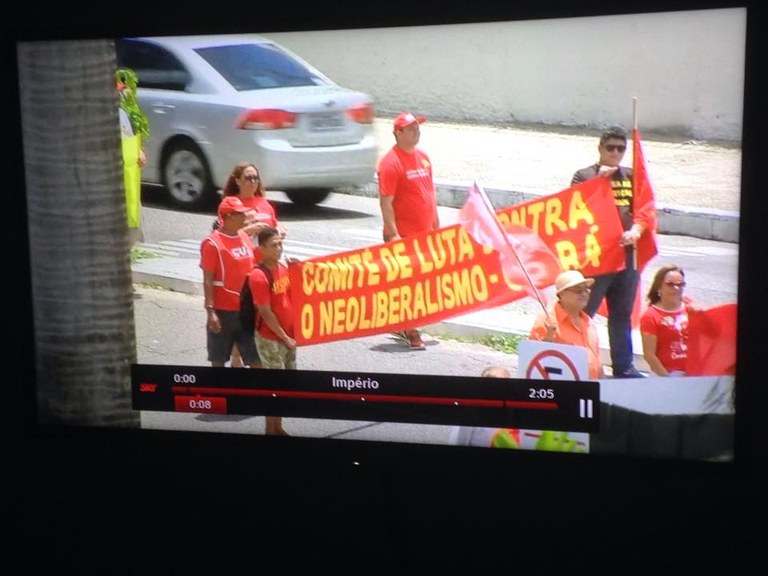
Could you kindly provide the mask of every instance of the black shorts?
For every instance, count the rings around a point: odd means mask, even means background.
[[[214,333],[206,326],[207,339],[208,361],[215,363],[224,363],[230,360],[232,347],[236,343],[244,364],[260,363],[259,355],[256,348],[254,336],[249,335],[241,328],[239,315],[238,311],[216,310],[222,328],[219,333]]]

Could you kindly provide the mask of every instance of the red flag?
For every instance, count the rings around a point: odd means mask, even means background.
[[[546,244],[532,229],[521,225],[501,225],[483,189],[475,183],[470,189],[468,198],[458,215],[458,221],[478,244],[492,248],[498,252],[501,265],[507,282],[521,286],[533,297],[543,300],[536,289],[552,285],[561,270],[559,261]]]
[[[735,375],[736,363],[737,316],[737,306],[734,302],[714,307],[708,309],[688,312],[688,330],[686,375],[695,376]]]
[[[654,192],[648,174],[644,157],[639,129],[635,128],[633,134],[633,220],[644,227],[644,232],[637,243],[636,252],[636,269],[642,272],[646,265],[658,252],[656,241],[656,235],[658,224]],[[642,287],[639,283],[631,316],[631,324],[633,329],[638,329],[642,312]],[[604,298],[596,313],[608,317],[607,303]]]
[[[637,258],[636,263],[638,271],[642,271],[647,263],[658,253],[656,242],[656,235],[658,223],[654,192],[648,174],[644,157],[639,129],[635,128],[633,134],[633,220],[644,227],[645,231],[637,242],[636,254]]]

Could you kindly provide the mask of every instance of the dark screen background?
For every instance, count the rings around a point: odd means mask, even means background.
[[[663,566],[677,557],[696,570],[713,559],[740,562],[759,548],[756,537],[767,526],[756,510],[765,499],[766,443],[762,430],[765,393],[761,332],[766,320],[763,284],[768,276],[762,235],[766,214],[760,165],[765,157],[765,17],[752,3],[684,2],[511,1],[501,6],[490,0],[441,7],[427,2],[323,3],[308,6],[218,2],[202,9],[186,3],[163,4],[141,1],[96,7],[48,2],[2,6],[3,123],[5,183],[5,290],[3,419],[12,552],[27,569],[56,567],[59,572],[114,574],[149,574],[211,567],[214,573],[306,574],[375,574],[430,573],[467,566],[473,575],[521,569],[523,562],[534,561],[537,573],[547,568],[603,567],[624,558],[612,571],[645,563]],[[34,383],[29,272],[26,257],[26,210],[13,45],[16,39],[72,38],[179,33],[225,33],[257,27],[284,30],[462,22],[723,7],[749,5],[741,213],[739,300],[739,367],[737,375],[737,465],[730,466],[532,453],[509,455],[451,447],[382,445],[173,432],[94,429],[40,429],[34,425]],[[605,38],[608,52],[627,39]]]

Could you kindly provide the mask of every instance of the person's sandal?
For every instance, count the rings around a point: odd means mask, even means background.
[[[426,346],[420,336],[419,332],[414,330],[408,334],[408,344],[410,349],[415,350],[425,350]]]

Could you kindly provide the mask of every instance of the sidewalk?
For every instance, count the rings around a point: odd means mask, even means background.
[[[423,327],[425,332],[438,337],[442,334],[464,337],[480,337],[491,334],[506,336],[514,335],[527,336],[540,309],[539,303],[527,299],[490,309],[483,310],[455,317]],[[155,257],[141,259],[132,263],[133,282],[193,295],[203,296],[202,278],[197,259],[174,256],[159,255]],[[601,346],[603,364],[609,367],[610,363],[607,328],[603,318],[597,318],[598,335]],[[638,351],[642,349],[639,331],[633,331],[633,338],[635,357],[635,367],[644,372],[648,371],[647,365]],[[553,295],[547,292],[548,301],[552,301]],[[146,250],[153,251],[150,245]]]
[[[432,122],[428,119],[422,126],[419,147],[428,153],[433,166],[439,205],[460,208],[466,199],[468,186],[475,180],[482,186],[495,207],[514,205],[556,192],[567,187],[576,168],[596,161],[599,133],[575,130],[547,130],[543,127],[532,129]],[[654,186],[660,233],[691,236],[703,239],[737,243],[738,239],[741,175],[741,149],[736,146],[727,147],[713,143],[668,138],[663,140],[646,134],[642,143],[647,166]],[[376,119],[375,131],[381,157],[394,144],[390,119]],[[372,182],[362,190],[351,190],[350,192],[376,198],[378,191],[376,183]],[[632,166],[631,147],[621,165]]]

